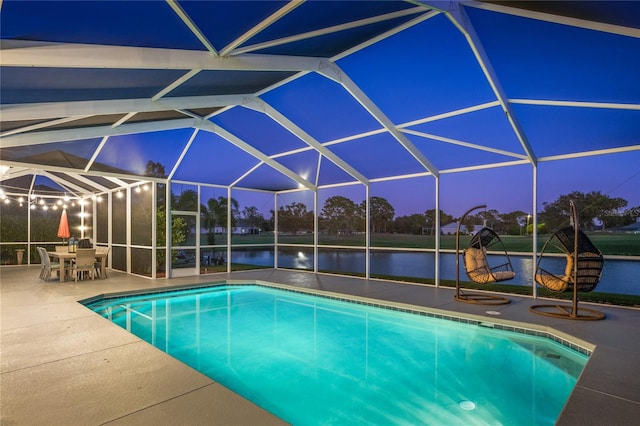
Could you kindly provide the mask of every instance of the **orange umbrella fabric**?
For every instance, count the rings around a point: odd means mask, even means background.
[[[70,237],[70,233],[67,215],[66,209],[64,209],[61,216],[60,221],[59,227],[57,232],[57,236],[60,238],[66,239]]]

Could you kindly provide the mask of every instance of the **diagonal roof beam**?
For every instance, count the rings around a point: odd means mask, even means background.
[[[582,19],[535,11],[525,9],[517,7],[517,2],[511,2],[514,6],[482,1],[465,1],[464,5],[486,10],[549,22],[591,30],[610,33],[629,37],[640,38],[640,29]]]
[[[248,98],[247,96],[243,106],[266,114],[280,125],[310,146],[360,182],[366,185],[369,183],[367,178],[349,164],[339,157],[302,129],[270,105],[258,98]]]
[[[392,36],[440,14],[440,11],[432,10],[417,17],[377,36],[369,39],[362,43],[342,52],[337,55],[330,58],[331,62],[336,62],[341,59],[352,54]]]
[[[41,170],[36,173],[47,177],[62,187],[69,192],[75,195],[73,196],[78,196],[78,194],[87,195],[91,195],[91,192],[87,191],[86,189],[81,187],[66,180],[59,176],[50,173],[44,170]]]
[[[455,139],[413,130],[409,129],[402,129],[401,131],[405,133],[442,142],[474,149],[501,155],[523,159],[527,159],[527,157],[521,154],[499,149],[493,148],[487,146],[475,144]]]
[[[182,8],[177,1],[173,0],[165,0],[168,4],[199,40],[212,55],[217,57],[218,53],[215,48],[204,35],[202,32],[188,15]]]
[[[46,172],[48,177],[53,173],[59,173],[63,176],[56,176],[60,181],[56,181],[59,183],[62,181],[67,182],[80,190],[88,193],[87,188],[78,187],[77,185],[73,184],[73,182],[67,181],[65,177],[78,181],[84,184],[88,187],[98,192],[106,192],[110,190],[110,189],[93,181],[82,175],[77,173],[56,171],[57,170],[51,170],[49,166],[44,165],[38,170],[28,169],[28,174],[39,174],[41,175]]]
[[[90,171],[86,172],[82,171],[81,173],[86,176],[92,176],[101,177],[123,186],[128,186],[127,183],[119,179],[124,179],[144,182],[146,181],[161,182],[166,182],[166,179],[146,176],[139,176],[131,174],[100,171]],[[17,161],[12,160],[8,161],[3,160],[1,164],[12,167],[27,168],[31,170],[31,173],[35,173],[40,174],[40,171],[44,170],[56,172],[67,173],[71,175],[78,174],[79,170],[73,168],[47,165]]]
[[[530,99],[511,99],[508,101],[512,104],[539,105],[547,106],[566,107],[586,108],[607,109],[638,110],[640,110],[640,104],[616,103],[592,102],[578,101],[556,100]]]
[[[31,125],[10,130],[0,133],[0,137],[4,137],[9,136],[13,134],[23,133],[37,130],[45,128],[59,125],[74,121],[86,118],[91,116],[73,116],[59,119],[51,120]]]
[[[534,166],[537,162],[536,156],[523,130],[520,125],[496,74],[480,40],[463,7],[457,0],[448,3],[449,8],[445,10],[441,9],[442,3],[433,2],[437,4],[433,5],[431,1],[421,0],[426,6],[440,9],[444,12],[447,17],[459,30],[464,36],[494,93],[498,100],[514,132],[530,161]]]
[[[174,176],[181,164],[184,158],[187,154],[192,144],[200,130],[196,128],[192,133],[189,139],[185,145],[179,157],[167,177],[168,180],[172,180]]]
[[[287,14],[305,2],[302,0],[290,0],[287,4],[252,28],[247,31],[224,48],[220,53],[221,57],[227,55],[233,51],[238,46],[242,44]]]
[[[18,40],[1,40],[2,66],[25,67],[95,68],[161,70],[171,69],[187,71],[197,69],[203,70],[246,71],[313,71],[319,64],[318,58],[297,56],[255,54],[237,55],[221,58],[212,56],[207,52],[176,49],[121,46],[114,46],[68,43],[37,42]]]
[[[241,104],[245,95],[218,95],[214,96],[166,97],[155,101],[146,98],[130,99],[83,101],[36,103],[26,104],[8,104],[0,105],[0,111],[3,121],[12,121],[46,119],[57,119],[61,117],[74,117],[81,118],[86,115],[127,114],[133,112],[154,112],[172,110],[182,110],[219,107]]]
[[[131,185],[115,176],[105,176],[105,179],[121,187],[125,188]],[[132,180],[130,179],[134,176],[127,176],[126,179]]]
[[[202,130],[217,134],[239,148],[261,161],[303,186],[314,191],[316,190],[316,186],[293,171],[287,168],[267,155],[252,146],[235,135],[215,124],[207,120],[196,120],[195,127]]]
[[[438,177],[438,170],[423,153],[398,130],[395,125],[361,89],[335,64],[330,62],[326,62],[326,66],[317,71],[322,75],[340,84],[400,143],[422,166],[436,177]]]
[[[33,174],[33,170],[29,168],[17,167],[10,167],[6,166],[7,168],[5,172],[0,175],[0,181],[8,180],[24,176]],[[4,168],[4,163],[3,166]]]
[[[97,158],[104,147],[109,138],[108,136],[104,136],[98,146],[94,151],[91,157],[86,165],[84,169],[85,172],[89,170],[97,159]]]
[[[180,119],[127,124],[116,127],[108,126],[101,126],[72,129],[57,130],[36,132],[27,134],[19,134],[6,137],[0,139],[3,147],[11,147],[43,144],[59,142],[90,139],[97,138],[103,138],[107,136],[112,136],[178,129],[192,127],[194,122],[194,118],[188,118],[184,119]]]
[[[242,48],[237,49],[232,53],[239,54],[269,48],[298,41],[329,34],[341,31],[381,22],[388,20],[419,13],[424,12],[424,8],[416,7],[395,12],[354,21],[321,29],[304,33],[294,35],[253,45],[249,45]]]
[[[110,189],[93,181],[84,176],[77,174],[67,173],[70,177],[83,183],[99,192],[106,192]]]
[[[193,69],[188,72],[172,83],[163,89],[150,99],[155,102],[169,93],[199,73],[202,69]]]

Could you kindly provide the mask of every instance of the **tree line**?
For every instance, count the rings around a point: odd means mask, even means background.
[[[579,208],[579,221],[582,228],[592,231],[597,224],[603,229],[620,227],[633,223],[640,215],[640,206],[628,208],[628,201],[622,198],[613,198],[598,191],[584,192],[574,191],[568,194],[560,195],[555,201],[543,203],[543,209],[538,214],[538,233],[550,232],[568,223],[569,213],[569,201],[573,200]],[[370,230],[375,233],[432,234],[435,230],[436,212],[433,208],[420,213],[396,217],[394,208],[385,198],[374,196],[370,198]],[[356,203],[347,197],[334,196],[327,199],[319,215],[319,227],[322,232],[333,234],[364,232],[365,224],[366,201]],[[502,214],[496,210],[486,210],[467,216],[464,226],[469,233],[478,225],[486,224],[499,233],[517,235],[524,233],[531,234],[533,226],[530,213],[518,210]],[[280,231],[294,234],[313,231],[314,223],[314,211],[309,211],[305,203],[293,202],[278,209],[278,227]],[[217,226],[227,228],[227,197],[211,198],[201,206],[204,227],[208,228],[209,244],[214,244],[215,237],[213,229]],[[270,210],[271,216],[268,220],[255,206],[244,207],[240,212],[238,202],[231,197],[231,226],[234,227],[240,220],[246,225],[269,231],[274,229],[274,211]],[[188,192],[175,200],[180,210],[186,205],[194,210],[197,203],[197,194]],[[146,174],[152,176],[165,176],[163,165],[149,161]],[[456,222],[460,219],[440,210],[440,227]]]
[[[640,214],[640,206],[626,209],[627,201],[621,198],[612,198],[597,191],[586,193],[575,191],[569,194],[559,196],[554,202],[543,203],[543,208],[538,215],[538,233],[546,233],[568,224],[569,212],[569,200],[575,201],[579,209],[579,219],[582,229],[593,230],[597,225],[602,229],[620,227],[633,223]],[[435,233],[436,209],[430,209],[420,213],[396,217],[394,208],[385,198],[373,196],[370,200],[370,230],[374,233],[427,234]],[[320,231],[331,235],[350,234],[365,231],[366,201],[358,203],[344,196],[333,196],[326,200],[318,216]],[[512,235],[531,234],[533,225],[531,215],[521,210],[503,213],[490,209],[467,216],[462,228],[469,232],[473,232],[475,227],[485,224],[499,233]],[[278,209],[278,227],[280,231],[295,234],[312,232],[314,228],[314,211],[309,211],[305,203],[293,202]],[[232,227],[241,222],[246,226],[259,228],[263,231],[272,231],[274,227],[274,211],[270,209],[271,217],[267,219],[254,205],[239,209],[237,201],[231,198]],[[208,228],[212,242],[215,238],[212,229],[216,226],[227,227],[227,197],[211,199],[201,206],[204,227]],[[459,221],[452,215],[440,210],[440,227]]]

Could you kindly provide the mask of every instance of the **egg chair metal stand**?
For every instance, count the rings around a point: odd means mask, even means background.
[[[514,278],[515,274],[508,254],[501,239],[491,228],[483,227],[471,238],[469,247],[465,249],[463,254],[465,270],[469,279],[473,282],[481,284],[504,281]],[[456,232],[456,291],[454,299],[461,302],[485,305],[500,305],[510,303],[510,299],[497,295],[485,293],[474,293],[464,292],[460,287],[460,268],[459,264],[460,254],[460,227],[469,213],[477,209],[487,208],[485,204],[471,208],[459,220]],[[490,266],[487,257],[487,253],[490,248],[504,252],[506,262],[497,266]]]
[[[535,276],[536,283],[552,291],[560,293],[573,292],[572,305],[558,304],[534,305],[529,308],[531,312],[542,315],[556,318],[580,320],[601,320],[605,318],[605,314],[594,309],[579,307],[578,292],[588,292],[594,290],[600,280],[604,264],[604,259],[602,254],[587,236],[578,226],[578,216],[575,203],[570,201],[570,211],[572,224],[556,231],[545,243],[538,257]],[[544,268],[542,262],[553,249],[564,253],[566,261],[564,273],[553,273]]]

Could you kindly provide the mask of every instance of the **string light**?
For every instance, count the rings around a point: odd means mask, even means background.
[[[68,204],[64,202],[60,198],[54,199],[56,197],[48,196],[39,196],[33,193],[27,196],[5,193],[4,190],[0,189],[0,200],[3,204],[8,205],[16,202],[20,207],[24,207],[25,203],[27,203],[28,207],[33,210],[39,206],[44,211],[51,209],[55,211],[61,208],[65,209],[68,208]],[[75,203],[68,195],[63,198],[71,201],[71,206],[75,206]],[[81,200],[78,202],[82,205],[87,204],[86,200]]]
[[[28,195],[8,194],[0,188],[0,203],[5,204],[18,203],[22,208],[26,202],[30,209],[34,209],[39,206],[44,210],[53,209],[51,210],[65,209],[76,206],[76,203],[81,206],[85,206],[92,200],[99,203],[104,200],[104,196],[95,194],[84,198],[73,198],[67,194],[63,196],[45,195],[40,195],[33,193]],[[130,188],[137,193],[144,191],[148,191],[152,188],[147,182]],[[126,195],[124,190],[119,189],[115,191],[116,198],[122,198]]]

